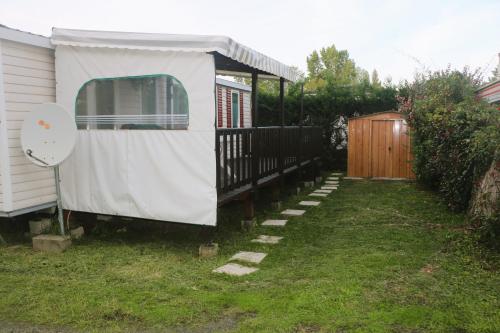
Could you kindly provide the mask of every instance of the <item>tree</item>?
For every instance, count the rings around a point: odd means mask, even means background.
[[[378,88],[381,87],[381,83],[379,78],[378,73],[376,69],[374,69],[372,73],[371,82],[374,88]]]
[[[347,50],[337,50],[334,44],[330,46],[323,48],[319,51],[314,50],[307,58],[308,75],[305,86],[307,91],[316,91],[319,89],[324,88],[327,84],[342,85],[352,85],[366,80],[367,76],[366,70],[356,67],[354,60],[351,59]]]

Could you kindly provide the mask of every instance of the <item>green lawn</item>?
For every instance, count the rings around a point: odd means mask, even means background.
[[[465,221],[464,216],[450,213],[434,194],[417,188],[414,183],[395,182],[343,181],[340,189],[322,201],[321,207],[308,208],[304,217],[292,218],[284,229],[257,228],[249,233],[239,231],[241,208],[238,203],[224,208],[221,213],[222,224],[216,237],[222,249],[216,259],[197,258],[198,237],[195,229],[187,227],[172,228],[163,233],[156,230],[137,230],[132,223],[125,233],[103,227],[99,233],[76,243],[65,254],[53,255],[32,252],[29,243],[12,247],[0,247],[0,325],[39,325],[77,331],[114,332],[122,331],[215,332],[500,332],[500,276],[497,270],[484,268],[479,260],[466,254],[454,240],[460,239]],[[211,270],[223,264],[238,250],[252,250],[268,252],[257,273],[238,278],[214,274]],[[285,236],[279,245],[261,245],[249,241],[259,233]],[[260,220],[280,216],[262,203],[258,210]],[[308,198],[304,195],[287,197],[285,208],[296,208],[299,200]],[[268,201],[265,193],[260,202]]]

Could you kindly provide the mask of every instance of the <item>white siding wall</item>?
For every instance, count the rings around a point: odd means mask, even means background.
[[[4,40],[2,40],[1,52],[5,101],[6,125],[8,162],[10,169],[10,176],[12,195],[12,205],[9,210],[16,210],[50,202],[56,200],[53,170],[35,166],[25,158],[21,148],[20,139],[20,131],[24,117],[30,111],[34,104],[49,102],[55,102],[54,52],[50,49]]]

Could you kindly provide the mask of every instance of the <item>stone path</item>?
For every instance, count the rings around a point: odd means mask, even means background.
[[[255,239],[254,239],[250,241],[254,243],[271,244],[278,244],[281,239],[282,241],[283,237],[278,236],[260,235]]]
[[[316,197],[327,197],[328,195],[329,194],[322,193],[318,193],[312,192],[314,193],[309,194],[309,196]]]
[[[249,267],[235,263],[228,263],[212,271],[233,276],[242,276],[256,272],[259,269],[255,267]],[[339,177],[344,175],[341,173],[332,173],[330,177],[324,182],[324,186],[308,194],[308,196],[317,197],[327,197],[333,190],[337,190],[339,185]],[[267,255],[267,253],[261,252],[240,251],[231,257],[228,261],[235,261],[244,262],[253,265],[257,265],[261,263]],[[258,235],[257,238],[251,240],[252,243],[269,244],[277,244],[284,238],[280,236]],[[288,221],[285,219],[267,219],[260,226],[269,227],[285,227]],[[307,211],[296,209],[286,209],[280,213],[285,216],[302,216]],[[312,207],[320,205],[321,201],[309,201],[305,200],[299,202],[299,206],[307,206]]]
[[[304,206],[316,206],[320,205],[320,202],[318,201],[301,201],[300,200],[299,205]]]
[[[284,227],[286,225],[287,221],[288,220],[266,220],[260,225],[265,226],[271,226]]]
[[[240,261],[249,263],[258,264],[267,256],[267,253],[258,252],[240,251],[234,255],[228,260],[231,261]]]
[[[221,273],[233,276],[241,276],[253,273],[254,272],[258,271],[258,268],[250,267],[243,266],[235,263],[228,263],[218,268],[213,270],[213,272],[217,273]]]
[[[301,216],[307,211],[303,210],[287,209],[283,211],[282,210],[281,214],[287,216]]]

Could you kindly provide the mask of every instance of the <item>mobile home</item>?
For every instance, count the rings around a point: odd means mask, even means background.
[[[55,77],[54,50],[49,38],[0,26],[0,216],[13,216],[36,210],[54,206],[56,199],[53,170],[36,167],[25,157],[20,145],[20,131],[25,114],[37,103],[56,102],[55,89]]]
[[[283,124],[270,128],[258,127],[257,84],[259,78],[271,78],[280,80],[282,102],[285,81],[296,81],[299,77],[294,70],[227,37],[113,32],[54,29],[50,39],[8,29],[1,37],[2,62],[0,103],[1,135],[2,214],[8,215],[53,205],[55,200],[54,179],[51,170],[33,166],[23,154],[19,142],[19,131],[24,115],[33,104],[56,101],[74,117],[78,129],[77,142],[73,153],[61,166],[61,188],[65,210],[212,226],[216,225],[216,209],[225,201],[253,190],[315,161],[320,155],[320,135],[317,129],[303,126],[287,127]],[[249,75],[252,79],[252,88],[239,83],[216,79],[217,75]],[[283,101],[279,110],[284,115]]]

